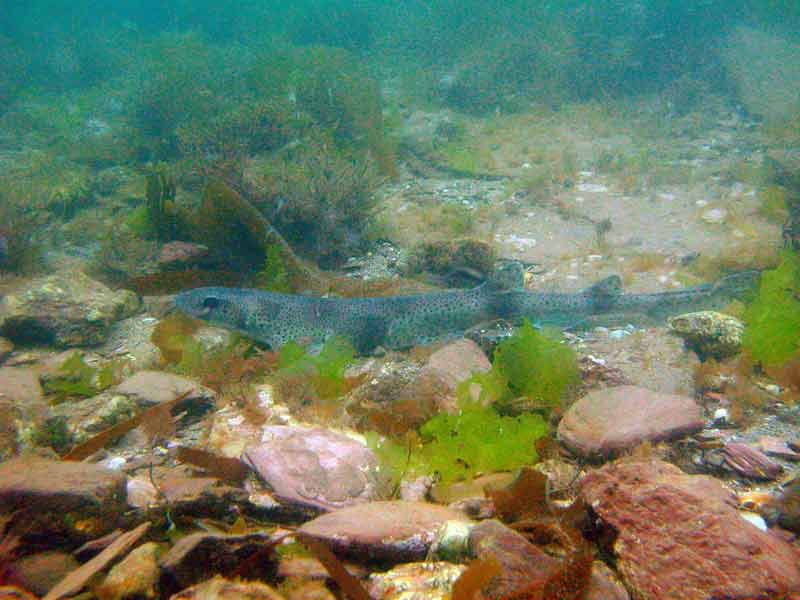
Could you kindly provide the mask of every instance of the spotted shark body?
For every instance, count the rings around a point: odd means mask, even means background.
[[[525,319],[544,326],[573,327],[597,317],[636,314],[655,320],[683,312],[720,307],[754,287],[757,273],[741,273],[724,279],[717,283],[653,294],[622,294],[620,277],[611,276],[578,293],[538,293],[525,290],[515,283],[494,279],[474,289],[381,298],[340,298],[282,294],[251,289],[216,287],[199,288],[181,293],[176,298],[176,307],[190,316],[233,329],[276,348],[293,339],[319,345],[335,335],[348,339],[360,354],[367,354],[379,346],[392,349],[401,349],[458,336],[474,325],[498,319],[520,322]]]

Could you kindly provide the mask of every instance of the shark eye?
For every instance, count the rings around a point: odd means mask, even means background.
[[[209,309],[213,309],[218,307],[220,303],[219,299],[212,297],[207,297],[203,299],[202,304],[203,307]]]

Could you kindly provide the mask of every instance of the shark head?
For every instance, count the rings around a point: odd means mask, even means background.
[[[176,307],[188,316],[214,324],[242,330],[246,325],[246,309],[247,303],[241,300],[242,291],[219,287],[207,287],[190,290],[177,295],[175,301]]]

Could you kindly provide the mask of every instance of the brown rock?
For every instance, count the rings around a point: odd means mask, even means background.
[[[759,450],[741,442],[727,442],[722,449],[723,465],[742,476],[754,479],[775,479],[782,473],[783,469],[781,465],[773,461],[765,454]]]
[[[214,578],[184,590],[171,596],[169,600],[284,600],[283,596],[267,585],[253,581],[248,582],[242,581],[231,581],[218,576]]]
[[[265,578],[272,566],[267,559],[269,553],[279,539],[263,533],[257,533],[245,535],[223,535],[196,533],[181,538],[160,560],[161,572],[160,585],[162,592],[172,593],[204,580],[215,574],[227,575],[235,573],[240,577]],[[264,552],[263,558],[253,560],[255,554]]]
[[[156,597],[155,587],[158,582],[160,573],[157,560],[159,552],[158,545],[154,542],[148,542],[137,547],[112,568],[105,580],[93,592],[102,599],[137,597],[152,598]]]
[[[183,267],[200,263],[208,256],[208,247],[200,244],[180,241],[173,241],[165,244],[162,247],[157,260],[158,265],[164,269]]]
[[[388,361],[375,361],[364,374],[366,382],[356,388],[348,397],[347,410],[361,430],[377,431],[386,435],[401,435],[410,430],[415,429],[441,411],[450,409],[455,403],[454,391],[437,373],[426,371],[415,362],[390,360]]]
[[[14,349],[14,345],[11,341],[6,338],[0,337],[0,365],[10,356]]]
[[[0,367],[0,396],[4,396],[15,403],[22,404],[39,403],[43,398],[43,392],[37,375],[32,369],[21,367]]]
[[[592,391],[572,405],[566,412],[558,427],[558,437],[569,448],[580,455],[592,457],[600,456],[606,457],[635,446],[645,441],[658,441],[674,439],[703,428],[704,424],[701,408],[689,397],[655,392],[635,386],[623,386]]]
[[[12,459],[0,465],[0,513],[19,511],[20,519],[25,519],[25,529],[30,536],[49,535],[55,542],[60,534],[82,541],[111,531],[126,508],[126,475],[93,464],[52,460],[34,457]]]
[[[263,436],[266,441],[245,451],[242,460],[253,468],[271,488],[278,499],[286,503],[323,510],[330,510],[376,499],[378,491],[378,461],[373,451],[361,443],[343,434],[319,428],[308,428],[285,426],[264,427]]]
[[[359,560],[384,560],[394,562],[409,562],[423,559],[442,524],[449,520],[469,521],[463,513],[443,506],[427,503],[399,501],[380,501],[345,508],[323,515],[304,524],[298,530],[326,542],[334,552]]]
[[[735,496],[714,478],[698,475],[686,475],[673,465],[657,460],[640,461],[620,460],[588,474],[581,482],[581,495],[604,525],[617,534],[612,548],[617,557],[617,565],[624,582],[635,598],[650,600],[681,598],[687,600],[715,598],[777,598],[800,592],[800,569],[795,551],[786,542],[747,523],[737,514]]]
[[[522,535],[494,519],[481,522],[470,531],[469,544],[471,554],[483,560],[493,556],[501,566],[501,573],[492,579],[489,584],[482,589],[482,598],[503,598],[519,592],[522,582],[543,581],[558,571],[561,561],[548,555],[541,549],[530,542]]]
[[[399,565],[388,571],[372,575],[369,582],[369,592],[371,597],[377,600],[405,600],[409,598],[418,598],[428,600],[450,600],[454,583],[465,569],[466,565],[458,565],[445,562],[420,562]]]
[[[23,557],[12,564],[5,575],[5,580],[11,582],[40,596],[44,596],[53,587],[67,574],[78,568],[79,562],[70,554],[59,551],[49,551]]]

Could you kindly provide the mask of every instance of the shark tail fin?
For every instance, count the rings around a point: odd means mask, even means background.
[[[619,297],[622,293],[622,279],[617,275],[612,275],[601,280],[586,289],[585,293],[591,297],[597,310],[609,309]]]

